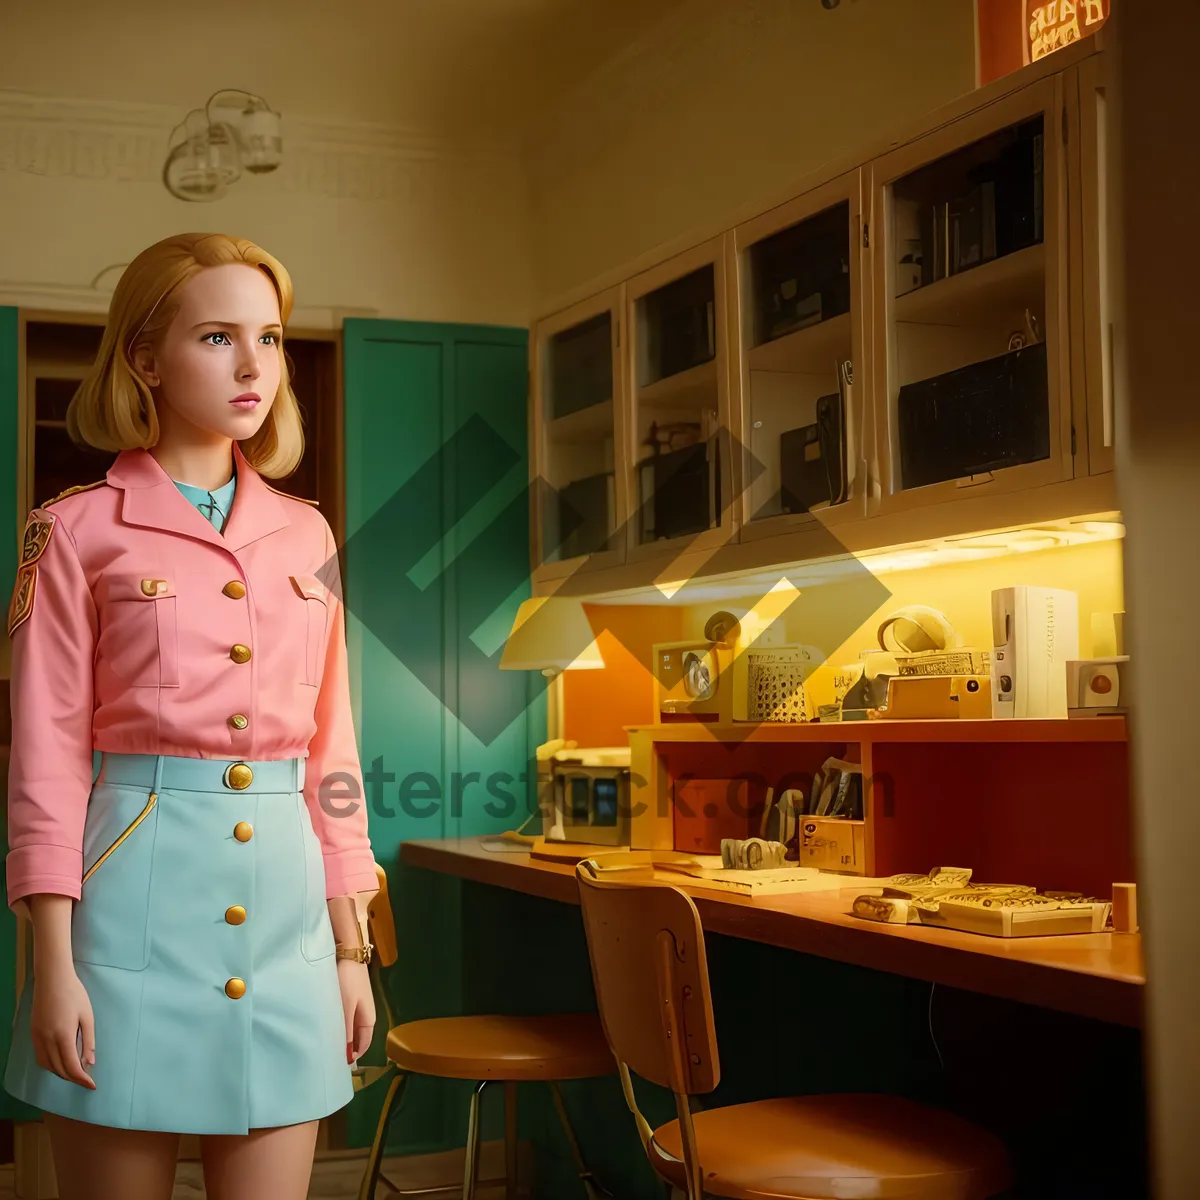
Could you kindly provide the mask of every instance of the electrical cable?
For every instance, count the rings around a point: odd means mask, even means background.
[[[931,985],[929,997],[928,1014],[928,1024],[931,1040],[939,1059],[939,1063],[943,1073],[945,1069],[944,1061],[934,1033],[932,1016],[933,998],[936,985],[935,983]]]

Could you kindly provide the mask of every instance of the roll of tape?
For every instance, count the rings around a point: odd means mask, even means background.
[[[881,648],[892,653],[911,654],[943,650],[957,645],[959,640],[952,626],[943,613],[928,606],[913,605],[904,607],[890,614],[880,626],[877,635]]]

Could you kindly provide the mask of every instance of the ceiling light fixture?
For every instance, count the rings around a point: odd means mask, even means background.
[[[211,202],[223,197],[231,184],[239,179],[243,169],[254,174],[263,174],[275,170],[282,161],[281,117],[259,96],[236,89],[223,89],[213,94],[203,108],[192,110],[170,135],[168,152],[163,168],[163,184],[174,197],[191,202]]]

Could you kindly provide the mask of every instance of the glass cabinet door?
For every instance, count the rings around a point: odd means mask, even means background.
[[[934,503],[976,491],[1006,491],[1067,479],[1073,472],[1067,336],[1066,205],[1062,80],[1057,77],[1035,84],[874,163],[875,211],[883,216],[873,238],[877,352],[877,447],[884,509]]]
[[[618,354],[621,289],[615,289],[538,324],[536,341],[534,469],[541,478],[535,481],[535,503],[540,552],[537,571],[556,564],[595,567],[618,561],[624,506],[619,494],[616,450],[620,417]]]
[[[861,354],[860,219],[859,172],[855,171],[739,228],[735,234],[739,274],[737,349],[741,370],[739,427],[746,452],[740,455],[738,484],[743,539],[780,533],[812,522],[816,512],[824,524],[864,514],[863,493],[858,465],[861,417],[854,402],[855,367],[865,372]]]
[[[730,492],[723,431],[728,430],[725,333],[725,275],[720,238],[637,278],[627,285],[632,341],[628,366],[631,375],[630,442],[633,553],[656,553],[678,539],[718,542],[732,528],[728,499]]]

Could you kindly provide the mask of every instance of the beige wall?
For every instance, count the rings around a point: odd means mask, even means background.
[[[689,0],[570,95],[532,131],[527,147],[533,208],[533,240],[537,315],[543,315],[589,292],[594,282],[615,283],[628,265],[661,247],[690,245],[789,198],[791,186],[822,164],[864,148],[928,110],[973,89],[976,75],[973,0],[846,0],[829,12],[816,0]]]
[[[443,139],[422,139],[357,122],[323,123],[285,112],[285,162],[274,175],[243,178],[217,203],[185,203],[170,196],[159,180],[168,134],[183,113],[172,106],[53,99],[0,91],[0,204],[6,236],[0,238],[0,303],[103,311],[119,272],[113,269],[91,288],[95,276],[170,233],[201,229],[235,233],[259,241],[290,268],[297,288],[297,324],[335,325],[341,309],[385,317],[524,325],[531,300],[525,183],[518,158],[504,149],[464,148]]]

